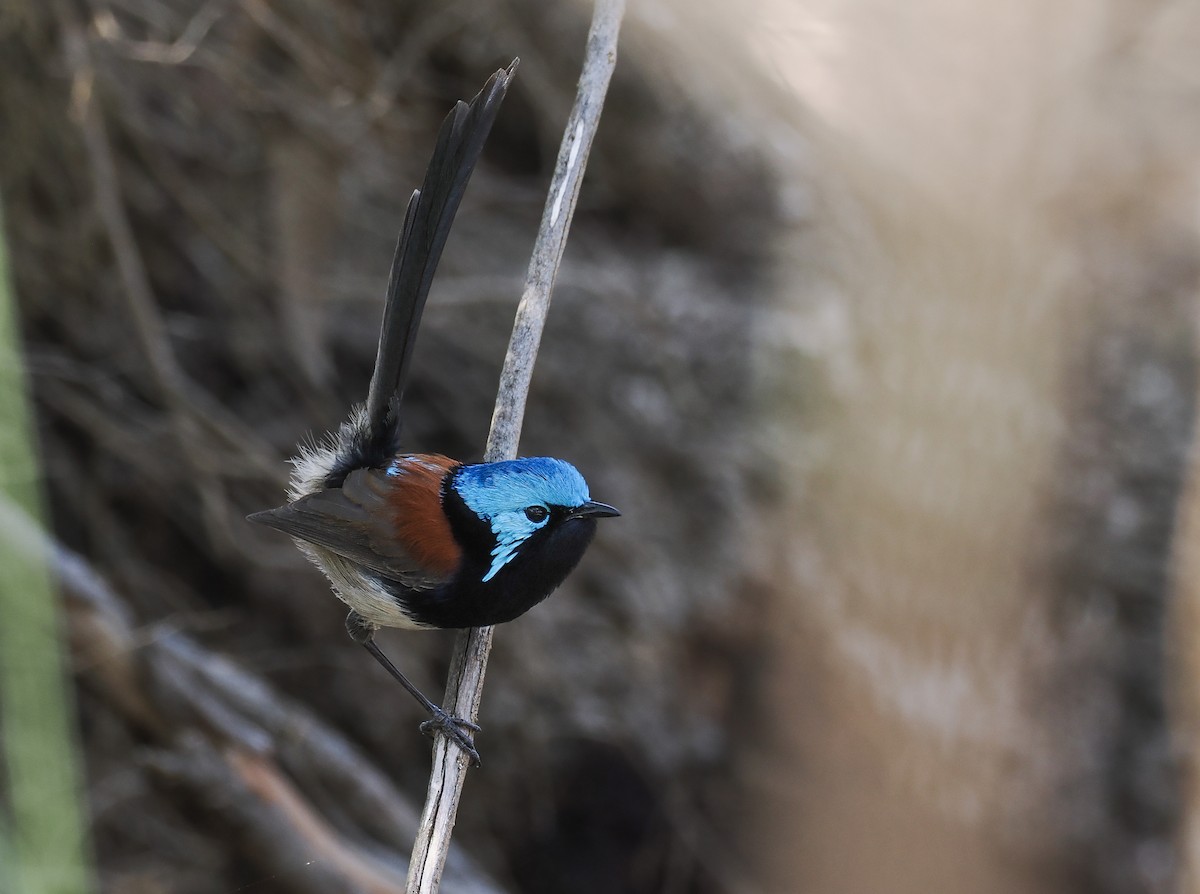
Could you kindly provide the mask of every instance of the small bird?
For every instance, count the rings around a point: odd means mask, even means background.
[[[401,399],[425,301],[457,208],[518,62],[496,72],[471,103],[458,102],[442,125],[422,188],[411,195],[392,266],[376,360],[367,398],[321,445],[303,446],[295,459],[286,505],[250,515],[249,519],[293,536],[298,546],[326,575],[335,594],[350,608],[346,628],[431,715],[420,727],[427,735],[441,730],[479,764],[472,735],[479,727],[436,706],[392,664],[372,639],[377,628],[468,628],[512,621],[551,594],[577,564],[592,539],[598,518],[620,514],[614,507],[592,500],[585,479],[568,461],[539,457],[467,465],[440,455],[400,453]]]

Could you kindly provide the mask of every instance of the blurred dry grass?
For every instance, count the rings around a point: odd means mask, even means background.
[[[636,3],[539,364],[523,450],[576,460],[599,496],[625,509],[562,594],[499,634],[483,710],[485,771],[472,776],[460,820],[462,845],[500,886],[522,891],[1174,891],[1193,887],[1194,609],[1189,494],[1197,279],[1198,18],[1193,4],[761,2],[737,11]],[[333,424],[365,391],[387,262],[402,209],[443,109],[515,54],[522,69],[466,202],[430,305],[409,400],[411,445],[471,458],[482,445],[501,353],[576,70],[585,13],[561,4],[119,2],[65,6],[87,37],[84,56],[65,53],[63,13],[13,5],[3,21],[0,170],[58,538],[87,557],[128,605],[128,635],[151,665],[181,654],[176,628],[309,710],[412,796],[422,791],[426,748],[390,685],[342,637],[339,606],[291,547],[247,531],[240,515],[275,501],[293,442]],[[268,876],[281,860],[183,772],[190,762],[218,773],[219,736],[186,711],[165,731],[117,704],[95,668],[80,674],[96,846],[108,891],[296,890]],[[355,806],[343,814],[290,751],[278,770],[345,841],[377,854],[398,847]],[[398,635],[389,645],[424,687],[440,685],[448,639]],[[113,202],[129,217],[131,240],[114,239]]]

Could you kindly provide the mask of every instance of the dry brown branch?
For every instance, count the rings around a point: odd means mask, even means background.
[[[323,821],[270,759],[236,747],[219,748],[200,735],[186,735],[173,749],[155,750],[144,756],[145,765],[165,784],[186,789],[192,798],[216,815],[239,837],[242,849],[257,856],[260,864],[272,867],[273,875],[286,883],[288,890],[309,894],[344,890],[357,894],[395,894],[401,890],[397,872],[353,848]]]
[[[561,263],[586,164],[617,55],[617,43],[624,10],[624,0],[596,0],[575,104],[566,126],[502,372],[485,455],[487,462],[516,458],[529,387],[557,271]],[[469,761],[467,754],[442,736],[435,743],[428,793],[412,855],[407,884],[408,894],[434,894],[438,891]],[[446,709],[456,716],[477,719],[493,630],[489,627],[463,631],[457,641],[447,686]]]
[[[208,479],[215,477],[205,461],[206,452],[201,439],[201,422],[267,470],[271,451],[190,381],[175,357],[121,193],[113,150],[95,95],[95,75],[86,34],[63,3],[57,6],[65,41],[65,57],[72,75],[72,105],[74,117],[82,132],[98,212],[114,254],[134,332],[149,367],[152,382],[165,409],[181,455],[186,458],[196,475],[194,486],[206,532],[214,545],[227,545],[225,521],[230,514],[226,509],[223,488],[208,485]]]
[[[157,42],[131,40],[123,36],[118,23],[110,10],[99,10],[93,20],[99,34],[130,58],[143,62],[167,65],[180,65],[189,61],[211,29],[227,12],[224,3],[208,2],[191,18],[178,39],[169,44]]]
[[[0,501],[0,538],[29,553],[44,556],[64,589],[74,664],[93,689],[128,721],[157,743],[145,762],[162,778],[187,789],[198,802],[222,817],[236,834],[238,844],[261,869],[288,879],[298,891],[358,891],[380,894],[401,891],[405,860],[400,852],[368,843],[407,842],[418,828],[416,810],[369,760],[343,736],[254,676],[167,626],[153,627],[147,636],[135,628],[122,599],[81,557],[56,544],[15,505]],[[482,894],[497,894],[501,889],[460,853],[447,866],[458,890]],[[336,792],[335,803],[322,810],[320,792]]]
[[[111,243],[123,285],[123,292],[141,347],[149,365],[154,384],[166,406],[181,453],[199,470],[195,422],[187,408],[184,377],[170,349],[170,345],[135,237],[121,198],[116,167],[104,122],[94,100],[95,74],[89,58],[86,36],[70,14],[63,10],[62,17],[67,61],[73,74],[72,98],[74,114],[82,130],[90,166],[97,209]],[[203,511],[204,522],[213,540],[223,514],[216,502],[217,489],[198,487],[197,491]]]

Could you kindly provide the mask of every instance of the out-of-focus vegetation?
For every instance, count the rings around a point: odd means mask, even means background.
[[[428,746],[402,693],[344,637],[341,606],[289,542],[246,525],[245,513],[277,503],[296,441],[337,424],[366,390],[389,261],[407,196],[421,176],[438,124],[453,100],[475,93],[485,75],[518,54],[523,64],[463,205],[429,306],[407,399],[408,446],[473,459],[480,455],[511,320],[582,53],[589,10],[568,5],[155,3],[30,5],[4,30],[0,164],[55,535],[88,573],[67,581],[95,849],[106,891],[336,890],[397,884],[409,843],[412,801],[423,797]],[[566,456],[586,472],[595,494],[619,504],[634,521],[597,543],[568,588],[497,638],[482,715],[485,772],[472,774],[456,837],[473,862],[458,865],[458,883],[526,890],[651,890],[663,883],[706,886],[702,857],[719,788],[696,781],[727,778],[733,673],[755,628],[737,598],[749,439],[727,436],[747,429],[750,323],[767,253],[757,242],[774,207],[763,166],[750,147],[735,145],[678,86],[648,89],[648,72],[631,57],[612,91],[537,369],[522,451]],[[439,691],[451,637],[385,634],[385,647],[426,691]],[[293,726],[318,724],[293,742]]]
[[[73,894],[91,890],[86,853],[81,784],[70,687],[67,679],[56,599],[47,568],[47,556],[19,532],[41,514],[40,468],[32,429],[4,236],[3,219],[0,215],[0,530],[0,743],[0,774],[7,796],[0,801],[5,810],[0,829],[0,890]]]
[[[738,9],[634,3],[538,366],[522,451],[573,459],[601,498],[622,508],[563,592],[498,634],[483,705],[482,770],[469,779],[446,890],[552,892],[1170,892],[1194,887],[1197,550],[1193,460],[1200,22],[1191,4],[759,2]],[[388,262],[403,210],[444,110],[516,54],[522,66],[467,197],[432,296],[407,398],[409,446],[473,459],[483,445],[500,359],[578,66],[588,11],[566,3],[88,1],[10,10],[0,37],[0,172],[55,542],[51,561],[64,582],[98,875],[106,892],[397,891],[428,759],[414,710],[341,630],[342,609],[292,546],[242,523],[244,513],[277,503],[294,442],[336,424],[365,393]],[[427,691],[443,680],[449,637],[396,633],[384,645]]]

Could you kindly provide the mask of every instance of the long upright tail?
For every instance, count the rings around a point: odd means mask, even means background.
[[[443,122],[422,187],[411,195],[391,268],[377,355],[366,404],[369,442],[390,436],[397,419],[389,417],[395,396],[397,402],[402,394],[426,299],[443,249],[469,179],[519,62],[515,58],[508,68],[496,71],[471,103],[459,101]]]

